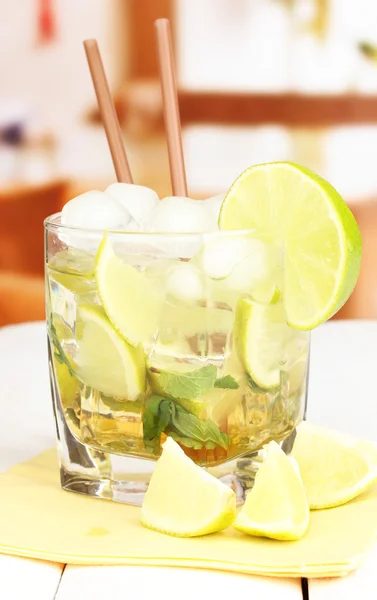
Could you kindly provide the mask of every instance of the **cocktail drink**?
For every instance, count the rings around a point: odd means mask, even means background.
[[[234,460],[258,451],[270,439],[282,442],[289,437],[304,415],[309,347],[309,334],[287,326],[284,308],[284,252],[279,242],[262,238],[252,231],[215,231],[216,220],[211,202],[175,198],[162,200],[147,217],[150,231],[157,227],[161,217],[167,224],[169,211],[183,223],[200,216],[208,231],[197,233],[168,233],[79,230],[61,224],[65,219],[58,215],[47,220],[47,308],[54,401],[58,423],[64,487],[75,489],[98,479],[108,480],[107,495],[115,485],[119,493],[127,484],[126,473],[113,472],[114,457],[132,456],[155,460],[160,455],[161,445],[169,434],[196,463],[208,468],[221,466],[221,475],[234,473]],[[126,201],[130,186],[119,184],[115,188],[123,193]],[[75,200],[79,210],[85,196]]]
[[[200,201],[188,199],[179,134],[167,21],[159,22],[157,26],[173,190],[176,196],[159,200],[154,190],[131,184],[127,161],[117,137],[109,138],[118,178],[124,182],[111,185],[105,192],[90,191],[68,202],[61,213],[45,221],[47,312],[51,382],[58,435],[62,486],[68,490],[140,504],[165,440],[172,437],[192,460],[233,487],[241,502],[252,483],[262,446],[273,439],[289,452],[297,424],[303,419],[306,403],[310,330],[332,316],[348,298],[356,282],[361,256],[360,234],[352,214],[332,186],[305,168],[287,162],[252,166],[237,179],[226,194]],[[109,98],[100,100],[105,84],[95,44],[88,42],[86,48],[100,105],[109,107]],[[107,131],[114,131],[113,111],[102,111]]]

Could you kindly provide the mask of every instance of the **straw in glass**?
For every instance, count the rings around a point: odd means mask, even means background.
[[[169,161],[173,194],[176,196],[187,196],[187,186],[183,152],[179,108],[173,58],[172,44],[169,21],[166,19],[159,19],[155,21],[159,68],[162,93],[164,119],[167,138]]]
[[[121,131],[114,104],[111,95],[103,65],[97,42],[95,39],[88,39],[83,42],[92,79],[102,120],[111,154],[118,182],[133,183],[132,177],[123,143]]]

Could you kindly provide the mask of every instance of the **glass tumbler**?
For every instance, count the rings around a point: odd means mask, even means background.
[[[53,403],[57,430],[61,483],[64,489],[102,498],[140,505],[166,437],[171,436],[194,462],[233,487],[240,503],[252,484],[264,444],[273,439],[289,451],[297,425],[305,414],[309,352],[309,334],[288,327],[284,311],[284,252],[279,240],[261,238],[253,231],[218,231],[207,233],[131,233],[120,231],[104,232],[64,227],[58,213],[45,221],[46,259],[46,292],[49,362]]]

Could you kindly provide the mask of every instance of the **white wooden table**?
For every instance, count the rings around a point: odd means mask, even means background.
[[[294,580],[272,579],[201,570],[150,567],[85,567],[56,564],[0,555],[0,600],[125,600],[129,598],[133,600],[177,600],[198,600],[210,596],[217,600],[246,597],[262,600],[299,600],[308,598],[307,591],[311,600],[343,600],[374,597],[372,591],[377,585],[377,547],[358,571],[342,579],[311,580],[306,591],[307,581]],[[330,322],[313,333],[308,419],[377,442],[377,395],[375,382],[377,375],[377,321]],[[0,329],[0,472],[55,444],[47,365],[45,328],[43,323],[31,323]]]

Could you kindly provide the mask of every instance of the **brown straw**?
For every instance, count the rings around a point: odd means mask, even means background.
[[[118,182],[133,183],[132,177],[122,139],[122,134],[107,80],[98,46],[96,39],[90,39],[83,42],[92,79],[102,120],[105,130]]]
[[[171,37],[169,21],[166,19],[159,19],[155,21],[161,86],[162,93],[164,117],[167,139],[170,169],[173,194],[176,196],[187,196],[187,187],[181,133],[180,119],[174,67]]]

